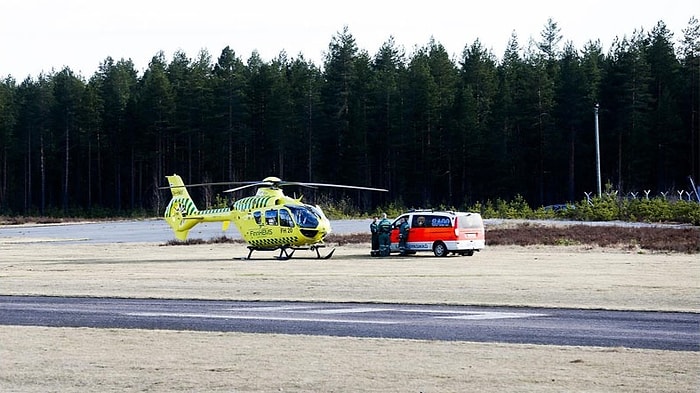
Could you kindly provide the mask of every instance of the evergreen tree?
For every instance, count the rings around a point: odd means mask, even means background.
[[[125,157],[131,157],[132,166],[135,160],[142,162],[150,171],[152,179],[164,179],[166,167],[174,172],[191,173],[190,155],[187,144],[176,131],[174,115],[176,107],[176,98],[168,74],[168,69],[162,51],[153,57],[139,84],[138,112],[139,130],[131,134],[131,142],[125,147],[116,149]],[[121,195],[121,187],[122,167],[118,164],[116,169],[117,189]],[[140,152],[142,156],[136,156],[134,152]],[[118,203],[117,208],[122,208]]]
[[[288,68],[289,97],[292,106],[290,119],[287,119],[289,136],[291,140],[287,147],[289,158],[287,162],[288,173],[295,179],[306,181],[311,180],[310,166],[312,150],[312,143],[319,128],[320,106],[320,88],[322,81],[322,72],[311,62],[300,57],[293,60]]]
[[[606,125],[606,132],[601,132],[601,167],[616,168],[612,173],[616,174],[615,189],[624,193],[631,189],[644,189],[653,188],[653,168],[657,154],[650,135],[649,117],[652,106],[652,97],[650,93],[651,76],[645,50],[647,43],[646,36],[638,30],[631,40],[625,39],[614,43],[607,67],[606,79],[603,83],[601,119],[605,116]]]
[[[684,181],[690,167],[688,160],[687,145],[681,118],[680,99],[682,92],[680,74],[680,62],[676,59],[673,43],[673,36],[661,20],[652,30],[649,35],[649,43],[646,49],[646,56],[648,60],[651,80],[650,91],[653,106],[650,110],[653,114],[650,119],[650,136],[656,148],[656,168],[651,168],[655,173],[655,182],[651,184],[660,190],[667,190],[674,189]]]
[[[601,102],[601,84],[604,77],[604,70],[606,61],[599,41],[589,41],[584,47],[581,58],[581,70],[583,78],[582,82],[584,90],[582,100],[584,106],[580,108],[580,114],[583,118],[581,123],[583,132],[578,133],[576,155],[576,175],[577,183],[575,200],[581,198],[584,192],[590,192],[596,189],[595,154],[595,128],[594,107]]]
[[[10,207],[13,201],[8,198],[8,193],[11,189],[11,185],[18,183],[18,178],[14,175],[17,171],[14,168],[10,167],[10,163],[13,159],[13,149],[17,146],[15,138],[15,130],[17,119],[17,108],[15,95],[17,90],[14,79],[8,77],[0,82],[0,213],[10,211]]]
[[[95,159],[97,143],[101,128],[102,119],[101,114],[104,107],[100,94],[98,86],[91,80],[86,85],[83,93],[82,102],[82,109],[79,115],[79,122],[81,126],[78,143],[81,148],[80,165],[77,166],[75,179],[77,179],[79,185],[77,197],[80,199],[80,205],[84,207],[89,211],[93,208],[94,198],[93,192],[94,188],[98,183],[94,177],[95,168],[99,166],[99,161]]]
[[[50,191],[56,190],[55,186],[61,182],[55,182],[49,190],[47,186],[47,168],[58,165],[55,156],[54,134],[51,122],[51,111],[54,104],[54,100],[52,76],[41,74],[37,80],[25,79],[18,88],[18,129],[22,131],[18,133],[18,149],[24,152],[22,159],[24,167],[23,187],[24,191],[23,203],[19,211],[25,214],[36,214],[38,207],[38,214],[42,215],[46,214],[49,201]]]
[[[134,115],[130,115],[130,109],[135,105],[137,84],[137,75],[132,61],[122,59],[116,62],[109,56],[100,66],[98,71],[90,83],[94,85],[98,95],[96,99],[102,122],[96,129],[92,139],[95,145],[95,169],[94,173],[96,186],[98,205],[119,209],[121,201],[120,174],[125,159],[133,163],[132,155],[125,148],[128,141],[128,146],[134,145],[139,154],[145,154],[139,148],[141,135],[135,131],[142,125],[135,122]]]
[[[487,194],[487,197],[494,197],[509,198],[519,194],[524,195],[527,181],[533,175],[529,168],[525,166],[527,154],[523,139],[522,121],[527,103],[525,96],[525,64],[521,57],[517,34],[513,32],[510,38],[501,63],[497,69],[498,73],[498,84],[496,102],[494,111],[497,122],[494,126],[495,139],[501,142],[497,149],[492,152],[496,155],[497,165],[493,170],[492,193]]]
[[[397,142],[404,140],[405,126],[404,82],[406,75],[406,63],[405,54],[402,49],[397,48],[393,37],[390,37],[380,48],[373,61],[373,72],[372,87],[373,95],[370,99],[370,105],[372,116],[368,129],[370,142],[368,148],[368,160],[370,164],[370,183],[383,188],[394,188],[399,175],[396,166],[396,161],[401,155],[401,146],[396,147]]]
[[[56,140],[55,143],[62,146],[63,163],[62,168],[62,176],[58,176],[60,172],[55,172],[54,176],[62,179],[61,194],[63,214],[67,213],[69,202],[69,195],[78,193],[78,189],[74,188],[71,194],[69,189],[72,165],[71,151],[75,152],[79,150],[74,148],[72,138],[79,139],[78,133],[82,131],[82,126],[79,122],[81,118],[80,114],[83,110],[82,102],[85,86],[85,82],[75,76],[67,66],[53,77],[53,91],[55,98],[55,105],[52,110],[54,121],[53,127],[56,131],[56,137],[62,136],[61,141]]]
[[[560,187],[555,191],[555,198],[552,202],[564,200],[569,201],[576,201],[576,183],[575,179],[577,146],[580,133],[593,105],[587,98],[587,86],[580,58],[573,44],[569,42],[565,46],[560,63],[559,79],[556,84],[557,85],[554,112],[554,116],[558,121],[561,133],[567,137],[561,138],[562,144],[559,149],[568,153],[568,162],[566,176],[566,182],[564,182],[564,172],[559,170],[555,179],[556,184],[568,184],[566,192]]]
[[[246,127],[245,121],[246,113],[246,104],[244,99],[245,77],[245,66],[232,49],[228,46],[222,50],[213,70],[214,97],[213,102],[213,126],[216,131],[215,138],[209,146],[209,151],[222,158],[220,177],[235,181],[242,180],[246,171],[246,152],[249,148],[249,139],[245,137]]]
[[[529,100],[533,104],[530,108],[532,125],[529,129],[529,138],[535,165],[536,193],[531,189],[530,195],[538,197],[528,199],[536,201],[541,205],[556,203],[558,198],[554,195],[554,189],[565,183],[566,175],[561,172],[561,168],[567,168],[566,161],[569,154],[565,154],[566,138],[557,121],[554,111],[557,104],[555,87],[560,76],[560,68],[558,43],[561,39],[560,30],[555,22],[550,18],[541,34],[542,40],[535,44],[539,51],[531,52],[525,59],[531,76],[526,80],[530,87],[526,90],[531,93]]]
[[[683,102],[681,111],[687,136],[687,144],[690,148],[690,174],[697,182],[700,177],[700,23],[697,18],[693,17],[689,21],[687,26],[683,31],[684,34],[680,50],[682,67],[683,93]]]
[[[273,67],[262,60],[257,52],[253,52],[247,63],[247,81],[245,94],[249,117],[248,127],[251,132],[251,148],[247,155],[252,165],[250,165],[251,172],[245,176],[260,179],[271,173],[279,176],[276,155],[281,143],[277,130],[273,130],[271,103],[273,99],[274,85],[277,71]]]
[[[465,47],[462,57],[460,74],[461,78],[461,90],[455,104],[455,111],[452,117],[458,122],[453,126],[454,140],[453,151],[449,154],[455,161],[453,177],[459,180],[459,186],[454,191],[450,189],[450,200],[453,205],[466,202],[471,204],[480,197],[488,194],[488,189],[493,187],[492,179],[499,162],[498,152],[501,141],[498,133],[494,131],[494,108],[497,90],[497,76],[496,61],[493,55],[483,47],[480,41],[476,40],[471,46]],[[468,200],[454,200],[453,191],[457,195],[463,195]]]
[[[337,183],[350,182],[350,171],[346,172],[342,168],[353,168],[357,163],[351,161],[356,157],[352,156],[353,143],[358,143],[354,140],[351,128],[351,120],[354,115],[354,89],[357,84],[356,62],[358,54],[358,50],[354,38],[350,33],[346,25],[343,30],[333,37],[324,61],[324,69],[325,81],[321,90],[321,97],[323,108],[323,118],[320,132],[316,135],[318,139],[310,141],[313,145],[311,168],[312,181],[328,181],[333,180]]]
[[[290,66],[290,61],[287,57],[286,52],[281,52],[278,57],[271,62],[270,66],[272,81],[270,88],[270,104],[267,108],[270,114],[269,119],[270,130],[274,141],[274,156],[270,156],[274,169],[270,172],[277,174],[282,178],[296,177],[288,169],[289,162],[293,161],[294,157],[290,150],[298,141],[289,122],[293,115],[294,106],[291,99],[291,88],[289,78]]]

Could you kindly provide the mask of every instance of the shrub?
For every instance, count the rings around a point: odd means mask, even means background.
[[[670,205],[670,219],[674,221],[679,222],[688,223],[696,226],[700,226],[700,203],[695,202],[691,201],[677,201]]]
[[[631,200],[627,201],[627,212],[626,219],[630,221],[656,222],[665,221],[671,221],[672,217],[670,205],[667,201],[661,198],[652,198],[654,199]]]

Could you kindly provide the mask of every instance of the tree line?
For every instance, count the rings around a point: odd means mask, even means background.
[[[229,46],[215,59],[204,49],[194,59],[179,51],[169,60],[157,52],[141,75],[130,60],[106,58],[88,80],[66,68],[16,82],[10,75],[0,82],[0,214],[87,214],[92,211],[159,213],[170,195],[157,187],[165,185],[165,174],[177,173],[190,183],[260,180],[270,175],[293,181],[325,182],[387,188],[387,195],[354,191],[348,195],[365,209],[388,203],[411,207],[462,207],[489,200],[522,197],[534,206],[580,200],[596,187],[595,104],[599,104],[600,164],[602,181],[620,191],[665,191],[687,187],[687,178],[700,176],[700,23],[693,16],[678,43],[661,20],[650,32],[636,31],[629,37],[617,38],[605,54],[599,41],[588,41],[580,51],[562,37],[557,23],[549,19],[537,39],[522,45],[514,32],[500,61],[476,39],[455,60],[433,39],[408,56],[390,37],[373,56],[358,47],[347,26],[332,37],[322,65],[281,52],[276,58],[266,62],[254,51],[245,63]],[[211,189],[204,189],[206,204],[212,201]],[[347,196],[336,190],[334,197]]]

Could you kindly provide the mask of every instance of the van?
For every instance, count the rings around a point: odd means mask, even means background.
[[[432,251],[436,257],[444,257],[451,253],[466,256],[472,256],[475,252],[485,248],[485,230],[481,215],[477,213],[444,211],[419,211],[412,211],[402,214],[393,222],[392,231],[390,235],[391,243],[391,252],[399,253],[399,224],[405,216],[410,228],[406,246],[407,252],[413,254],[420,251]]]

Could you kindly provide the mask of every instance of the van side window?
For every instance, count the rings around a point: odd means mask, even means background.
[[[451,227],[452,225],[451,219],[449,217],[441,216],[428,216],[427,222],[428,226],[433,227]]]
[[[425,227],[426,220],[425,216],[420,216],[414,215],[412,220],[411,227]]]

